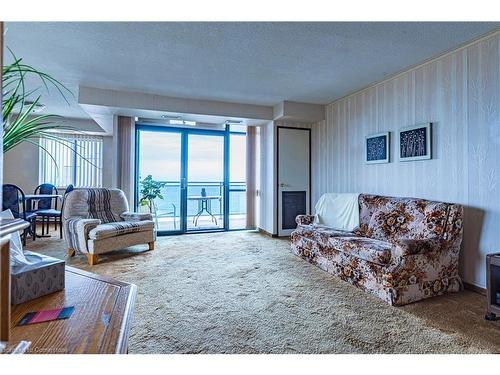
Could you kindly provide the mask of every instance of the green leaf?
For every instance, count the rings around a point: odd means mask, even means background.
[[[13,62],[2,67],[2,107],[3,133],[3,152],[6,153],[14,147],[24,142],[36,145],[54,160],[47,150],[35,141],[40,138],[55,140],[63,140],[53,131],[66,130],[84,133],[76,128],[61,125],[61,116],[48,114],[33,116],[33,112],[42,96],[31,97],[39,91],[39,87],[28,90],[25,87],[25,81],[28,76],[32,76],[38,79],[48,92],[50,88],[55,88],[64,100],[69,104],[66,95],[68,94],[74,97],[73,93],[59,81],[48,74],[22,62],[22,58],[17,58],[12,50],[8,49],[13,58]],[[82,159],[93,165],[87,158]],[[30,106],[25,104],[31,100]]]

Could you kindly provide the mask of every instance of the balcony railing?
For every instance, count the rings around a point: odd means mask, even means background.
[[[159,181],[167,184],[161,191],[163,199],[156,199],[157,212],[160,217],[180,217],[181,185],[179,181]],[[192,196],[201,196],[204,188],[207,196],[220,196],[221,200],[212,200],[211,205],[212,214],[222,216],[223,208],[224,182],[196,181],[192,181],[187,184],[187,194],[188,198]],[[246,182],[236,181],[229,184],[229,215],[246,215]],[[187,216],[192,217],[198,213],[198,205],[196,201],[188,199]]]

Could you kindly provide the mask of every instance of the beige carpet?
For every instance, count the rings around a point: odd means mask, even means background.
[[[483,319],[484,313],[485,297],[469,291],[432,299],[399,308],[392,307],[311,265],[290,253],[288,241],[270,238],[255,232],[210,233],[158,238],[157,249],[151,252],[138,253],[146,248],[139,246],[102,257],[101,263],[90,268],[82,254],[67,260],[67,264],[136,284],[138,291],[129,344],[130,353],[477,353],[500,352],[500,322],[488,322]],[[61,258],[65,256],[64,244],[57,236],[28,243],[27,249]]]

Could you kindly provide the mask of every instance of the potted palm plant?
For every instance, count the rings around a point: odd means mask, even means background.
[[[9,49],[14,61],[2,67],[2,109],[3,131],[3,154],[22,143],[30,143],[44,150],[51,157],[50,153],[39,144],[39,138],[51,139],[68,147],[61,137],[57,136],[56,130],[76,131],[76,129],[64,125],[62,117],[51,114],[37,114],[37,109],[41,106],[40,102],[41,96],[39,92],[43,85],[48,91],[50,87],[55,88],[65,101],[69,104],[66,95],[73,95],[69,89],[50,75],[31,66],[26,64]],[[27,89],[25,80],[29,77],[37,77],[41,84],[39,88]]]
[[[140,182],[141,188],[140,192],[141,196],[139,202],[139,206],[146,207],[153,216],[155,220],[156,228],[158,225],[157,206],[155,202],[156,199],[164,199],[161,190],[166,186],[166,182],[162,182],[154,180],[150,174]]]

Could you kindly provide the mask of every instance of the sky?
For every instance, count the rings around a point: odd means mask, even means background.
[[[167,133],[140,131],[140,149],[139,172],[141,178],[151,174],[155,180],[168,181],[179,181],[181,166],[181,133]],[[189,134],[188,139],[188,181],[223,181],[223,137]],[[245,136],[236,136],[232,135],[230,141],[230,181],[246,181],[246,143]]]

